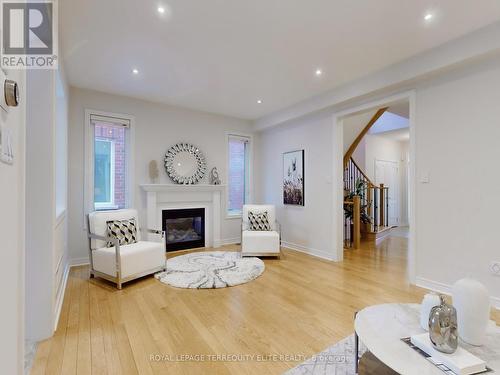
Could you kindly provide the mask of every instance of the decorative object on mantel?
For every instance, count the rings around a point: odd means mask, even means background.
[[[432,292],[426,294],[423,299],[421,304],[420,323],[421,327],[428,332],[429,326],[429,320],[431,309],[435,306],[440,305],[440,298],[438,294]]]
[[[215,185],[220,185],[221,183],[221,181],[219,177],[218,171],[216,167],[213,167],[210,172],[210,184]]]
[[[158,166],[156,160],[151,160],[149,164],[149,173],[150,181],[153,185],[154,184],[158,182],[159,172]]]
[[[458,330],[460,338],[469,344],[477,346],[483,345],[490,317],[490,297],[488,291],[485,286],[478,281],[470,278],[465,278],[458,281],[454,284],[452,289],[453,303],[457,311],[458,325]]]
[[[455,308],[447,303],[444,296],[440,295],[440,306],[434,306],[431,310],[429,318],[429,334],[431,343],[435,349],[441,352],[449,354],[453,353],[457,350],[458,344],[457,317],[457,312]]]
[[[207,168],[205,158],[203,154],[198,147],[188,143],[177,143],[168,150],[165,155],[165,164],[166,172],[173,181],[179,184],[196,184],[204,177]]]
[[[182,288],[203,289],[222,288],[246,283],[255,279],[263,273],[265,268],[264,262],[258,258],[254,257],[248,258],[241,258],[239,252],[230,252],[214,251],[212,252],[200,252],[192,253],[168,259],[166,271],[156,274],[155,277],[164,283],[176,287]]]
[[[297,205],[304,206],[304,150],[299,150],[295,151],[287,152],[283,154],[283,203],[287,205]]]

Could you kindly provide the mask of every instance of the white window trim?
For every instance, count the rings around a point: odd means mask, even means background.
[[[106,142],[110,144],[110,195],[111,201],[107,202],[98,202],[100,203],[93,202],[96,209],[106,210],[107,209],[116,209],[117,207],[114,202],[115,186],[114,176],[115,172],[114,160],[115,158],[115,142],[110,139],[102,138],[97,140],[101,142]]]
[[[134,172],[135,168],[135,117],[130,115],[89,109],[85,109],[85,121],[84,125],[85,131],[85,140],[84,159],[85,163],[84,186],[83,230],[87,231],[87,224],[86,215],[94,210],[93,194],[94,176],[94,161],[93,157],[94,149],[94,133],[91,124],[91,115],[101,116],[121,119],[126,120],[130,123],[129,134],[128,133],[127,158],[126,162],[127,168],[127,174],[126,178],[127,182],[126,199],[126,207],[134,208],[135,186]]]
[[[234,137],[246,138],[249,140],[248,159],[248,169],[249,167],[248,175],[249,175],[246,194],[246,204],[253,202],[253,148],[254,142],[253,135],[248,133],[244,133],[236,131],[226,131],[225,143],[226,163],[226,174],[227,182],[225,190],[226,196],[225,219],[241,219],[242,215],[241,213],[236,214],[228,212],[229,202],[229,138]]]

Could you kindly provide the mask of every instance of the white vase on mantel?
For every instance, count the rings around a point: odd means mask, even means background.
[[[423,329],[427,331],[429,330],[429,318],[431,310],[434,306],[439,306],[441,304],[439,295],[433,292],[430,292],[425,295],[423,299],[421,304],[420,317],[420,324]]]
[[[477,346],[481,346],[484,342],[490,317],[490,297],[488,291],[485,286],[478,281],[471,278],[463,278],[454,284],[452,290],[453,304],[457,311],[457,320],[459,337],[466,343]]]

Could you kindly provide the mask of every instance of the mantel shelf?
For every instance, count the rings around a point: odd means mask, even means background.
[[[142,184],[138,185],[146,192],[159,192],[178,191],[176,192],[185,191],[221,191],[225,189],[226,185],[197,184],[190,185],[176,184]]]

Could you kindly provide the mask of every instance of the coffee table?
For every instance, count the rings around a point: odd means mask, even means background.
[[[375,357],[392,370],[405,375],[443,375],[443,372],[433,365],[420,354],[403,342],[401,338],[426,332],[420,327],[420,304],[383,304],[368,307],[358,312],[354,321],[356,344],[356,358],[358,358],[359,339]],[[486,361],[488,367],[496,372],[500,372],[500,327],[491,321],[487,334],[485,345],[476,347],[460,342],[460,346]]]

